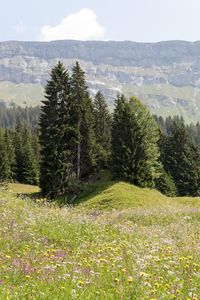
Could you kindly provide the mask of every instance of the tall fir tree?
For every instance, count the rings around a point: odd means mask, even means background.
[[[9,181],[12,177],[11,163],[10,163],[9,159],[9,155],[7,151],[5,140],[5,138],[3,130],[0,129],[0,181],[3,182]]]
[[[22,125],[21,122],[17,122],[19,123],[16,125],[14,137],[15,151],[15,180],[17,180],[19,182],[24,183],[24,144],[23,133],[24,135],[24,130]]]
[[[73,178],[75,177],[73,167],[72,151],[71,144],[73,142],[73,138],[75,129],[71,126],[70,121],[71,115],[72,97],[70,79],[68,72],[69,71],[65,71],[65,79],[63,92],[60,100],[58,112],[58,128],[59,132],[58,141],[58,162],[56,174],[56,181],[57,187],[56,187],[58,195],[65,195],[69,193],[73,192],[73,185],[72,187]]]
[[[143,187],[147,186],[150,187],[155,187],[155,180],[160,176],[159,169],[160,168],[158,143],[159,135],[158,127],[154,119],[150,114],[146,107],[142,105],[140,101],[135,97],[130,98],[130,100],[126,100],[123,95],[117,97],[116,105],[113,117],[112,140],[113,170],[116,177],[130,182]]]
[[[81,68],[78,62],[76,62],[72,70],[71,83],[72,96],[72,100],[70,108],[70,127],[73,128],[73,136],[71,142],[71,149],[73,153],[73,161],[74,171],[78,179],[85,178],[89,176],[92,172],[96,164],[96,145],[94,129],[94,117],[93,106],[92,101],[89,95],[84,72]]]
[[[62,193],[68,174],[71,164],[69,158],[71,154],[71,150],[66,149],[66,144],[70,142],[66,139],[65,122],[64,118],[68,118],[68,112],[66,112],[67,101],[70,94],[69,85],[69,76],[62,63],[60,61],[52,70],[50,76],[51,77],[46,86],[45,91],[45,99],[42,103],[40,121],[40,138],[41,152],[40,175],[40,184],[43,194],[51,198],[54,198]]]
[[[109,111],[108,106],[103,95],[99,90],[95,96],[94,103],[95,127],[95,131],[97,146],[97,160],[98,168],[101,169],[108,166],[111,155],[111,132],[112,120],[111,115]]]
[[[10,176],[10,180],[13,180],[15,177],[15,166],[16,162],[15,153],[14,136],[14,132],[8,129],[6,129],[4,135],[4,139],[6,150],[8,157],[10,166],[10,170],[11,172],[9,178]]]
[[[39,181],[39,169],[34,152],[32,144],[32,139],[31,135],[30,128],[19,123],[16,128],[14,142],[15,140],[15,178],[18,182],[22,183],[31,184],[37,185]]]
[[[23,131],[23,139],[24,143],[23,152],[23,168],[22,172],[23,176],[23,183],[29,184],[36,185],[39,183],[39,167],[37,163],[34,151],[32,144],[32,137],[30,131],[31,130],[27,127],[25,127]]]
[[[118,95],[115,101],[115,107],[113,115],[112,132],[112,171],[115,177],[118,178],[123,178],[125,173],[124,166],[126,169],[126,162],[128,158],[129,154],[126,150],[127,149],[126,145],[128,141],[129,140],[126,141],[125,131],[124,130],[125,126],[124,122],[125,118],[126,111],[125,113],[127,99],[126,101],[124,95]]]

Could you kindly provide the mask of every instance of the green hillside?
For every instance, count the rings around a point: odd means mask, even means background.
[[[127,183],[121,182],[113,182],[110,178],[110,173],[103,173],[101,180],[95,185],[89,186],[76,203],[79,204],[78,208],[85,209],[98,209],[102,210],[121,209],[125,209],[137,207],[149,207],[163,205],[169,203],[169,199],[156,190],[146,188],[142,189],[133,185]]]
[[[1,99],[7,102],[7,103],[12,102],[16,103],[17,105],[24,106],[25,102],[28,106],[35,106],[41,104],[41,100],[43,99],[44,95],[44,91],[43,87],[39,84],[31,84],[33,83],[25,84],[26,83],[17,84],[10,82],[0,82],[0,99]]]
[[[121,182],[112,182],[107,173],[94,187],[88,186],[81,198],[77,202],[75,207],[68,206],[60,208],[53,204],[48,204],[45,199],[36,198],[40,189],[31,186],[12,184],[6,189],[1,187],[0,196],[0,299],[99,299],[185,299],[197,300],[200,294],[200,283],[199,279],[200,265],[199,243],[200,231],[200,198],[167,198],[155,190],[143,189]]]

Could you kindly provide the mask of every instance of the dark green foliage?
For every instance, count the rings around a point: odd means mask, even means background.
[[[159,177],[159,152],[157,143],[159,138],[159,133],[158,128],[153,118],[147,110],[136,97],[132,97],[128,102],[123,95],[117,98],[113,117],[112,140],[112,146],[113,170],[115,177],[128,181],[143,187],[147,186],[150,187],[155,187],[155,179]]]
[[[51,198],[54,198],[61,195],[65,195],[73,191],[73,182],[76,190],[77,181],[84,179],[91,175],[96,163],[96,146],[94,130],[94,115],[92,102],[89,96],[85,80],[85,74],[77,62],[73,68],[71,79],[63,65],[59,62],[57,66],[52,69],[51,74],[51,80],[47,83],[46,90],[46,99],[43,103],[41,111],[40,126],[41,162],[41,171],[40,184],[43,194]]]
[[[18,182],[22,183],[33,184],[35,185],[38,184],[39,178],[39,170],[37,162],[35,157],[34,152],[32,145],[32,139],[30,131],[31,130],[27,127],[23,126],[19,123],[16,128],[14,141],[15,143],[15,174],[16,174],[15,178]]]
[[[154,115],[154,117],[159,126],[160,129],[162,133],[168,136],[171,134],[173,126],[174,121],[179,122],[184,122],[183,118],[178,116],[174,116],[172,117],[170,116],[165,119],[165,120],[161,117]],[[198,121],[196,124],[192,124],[186,125],[186,129],[189,137],[190,142],[196,145],[200,146],[200,124]]]
[[[0,181],[16,181],[21,183],[34,184],[38,184],[39,177],[39,173],[38,162],[35,155],[33,147],[33,143],[32,134],[31,130],[27,127],[23,126],[19,123],[17,126],[15,131],[6,129],[8,130],[1,129],[0,132]]]
[[[12,172],[11,165],[9,159],[9,153],[7,152],[7,148],[6,146],[4,133],[1,129],[0,131],[0,181],[2,182],[10,180],[12,177]]]
[[[36,185],[39,183],[39,168],[37,163],[32,145],[32,141],[31,137],[30,132],[27,128],[24,128],[24,132],[23,139],[24,143],[23,152],[23,168],[22,172],[23,176],[23,180],[22,182],[24,183]]]
[[[176,185],[171,175],[165,171],[163,167],[161,169],[161,173],[160,177],[156,179],[156,189],[160,191],[162,193],[170,197],[175,197],[177,193],[176,186]]]
[[[7,154],[10,167],[10,173],[9,180],[14,180],[15,178],[15,170],[16,160],[15,153],[14,136],[14,132],[11,130],[6,129],[4,133],[4,141]]]
[[[31,130],[31,143],[33,150],[34,156],[36,160],[38,165],[39,165],[40,159],[40,150],[39,135],[39,129],[38,127]]]
[[[111,155],[111,131],[112,121],[110,113],[107,104],[103,95],[100,91],[96,94],[94,101],[94,105],[95,125],[95,131],[97,146],[97,165],[99,169],[101,169],[107,167],[109,163]]]
[[[23,127],[21,123],[18,123],[16,127],[14,140],[15,148],[15,158],[16,162],[15,167],[15,179],[19,182],[23,183],[24,181],[24,148],[23,131]]]
[[[200,155],[199,148],[190,142],[190,141],[186,127],[184,124],[183,120],[174,120],[173,123],[171,133],[169,136],[164,137],[161,143],[161,157],[165,170],[170,173],[174,180],[175,181],[178,193],[181,196],[188,195],[195,196],[199,195],[200,173]]]
[[[197,121],[196,125],[193,124],[187,125],[186,129],[187,128],[190,140],[193,144],[198,145],[200,148],[200,123],[198,122]]]
[[[40,107],[39,106],[35,107],[27,107],[25,108],[19,107],[14,104],[13,103],[11,107],[1,106],[0,107],[0,128],[6,128],[15,129],[18,123],[20,122],[23,124],[27,124],[32,128],[36,127],[38,123],[40,111]]]
[[[78,179],[87,177],[91,174],[94,169],[96,165],[96,145],[94,129],[95,122],[92,101],[89,95],[87,87],[85,80],[85,73],[80,67],[79,63],[77,61],[72,70],[71,84],[72,98],[70,110],[70,125],[73,129],[73,136],[71,146],[72,146],[73,160],[74,171]]]
[[[66,189],[65,185],[69,176],[71,173],[71,166],[70,157],[71,153],[69,149],[69,143],[67,135],[68,128],[65,129],[66,118],[69,118],[68,105],[68,98],[70,94],[69,87],[69,75],[60,61],[51,71],[51,78],[48,82],[45,91],[45,96],[46,100],[42,101],[43,105],[41,109],[40,126],[41,161],[40,186],[44,195],[48,195],[50,198],[54,198],[62,193],[64,189]]]
[[[127,142],[126,141],[126,136],[125,131],[127,130],[126,127],[126,123],[124,123],[126,115],[125,109],[127,100],[125,99],[124,95],[118,95],[118,96],[115,102],[115,108],[113,116],[112,133],[112,169],[113,173],[116,178],[123,178],[125,174],[126,163],[128,158],[128,153],[125,151],[127,147],[126,144],[129,141],[129,138],[127,136]]]
[[[58,117],[57,128],[58,132],[57,151],[57,167],[54,180],[56,185],[57,195],[66,195],[67,193],[71,193],[71,189],[73,189],[73,184],[72,183],[75,176],[73,172],[73,161],[71,147],[71,143],[74,132],[74,130],[70,124],[70,120],[71,116],[70,114],[72,97],[71,93],[70,78],[68,73],[62,65],[63,70],[62,71],[60,80],[61,80],[62,93],[62,97],[58,101]]]

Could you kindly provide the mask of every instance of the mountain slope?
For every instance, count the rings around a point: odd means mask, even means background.
[[[26,101],[30,105],[34,105],[39,103],[43,97],[43,88],[48,78],[48,74],[51,68],[58,60],[62,60],[67,67],[71,68],[75,60],[80,60],[82,66],[86,72],[89,87],[92,95],[99,89],[104,92],[112,108],[114,98],[118,92],[123,92],[127,95],[137,94],[150,109],[154,113],[165,116],[172,114],[181,114],[188,121],[198,121],[200,114],[200,42],[194,42],[174,41],[155,43],[115,42],[89,41],[84,42],[80,41],[69,41],[37,42],[21,42],[13,41],[0,43],[0,100],[8,102],[13,101],[20,104]]]

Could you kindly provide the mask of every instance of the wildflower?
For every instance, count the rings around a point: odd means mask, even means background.
[[[133,278],[130,276],[129,276],[127,281],[128,281],[129,284],[133,282]]]
[[[114,279],[115,283],[119,283],[119,279],[117,278]]]
[[[160,284],[157,282],[155,282],[154,286],[157,288],[159,288]]]
[[[180,261],[184,261],[185,259],[185,257],[180,257],[179,259]]]
[[[78,284],[80,285],[78,286],[83,286],[84,285],[84,281],[80,280],[79,280]]]

